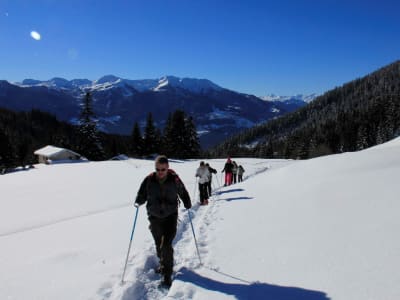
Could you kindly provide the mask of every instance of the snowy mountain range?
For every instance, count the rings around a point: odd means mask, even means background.
[[[163,91],[163,88],[170,86],[183,89],[195,93],[205,93],[212,90],[219,91],[224,89],[206,79],[180,78],[173,76],[165,76],[158,79],[133,80],[120,78],[113,75],[105,75],[97,80],[91,81],[87,79],[74,79],[69,81],[63,78],[58,78],[56,77],[46,81],[43,81],[31,79],[25,79],[20,83],[16,82],[15,84],[22,87],[43,86],[50,88],[62,90],[68,90],[76,88],[83,90],[106,90],[111,88],[129,86],[140,92],[149,91]]]
[[[76,122],[79,115],[81,102],[85,93],[89,91],[92,93],[94,110],[97,116],[100,129],[106,132],[121,134],[130,134],[136,120],[143,129],[148,113],[151,112],[158,128],[163,129],[168,114],[178,109],[184,110],[188,114],[192,116],[199,132],[202,146],[206,148],[220,142],[230,135],[241,130],[280,116],[306,105],[306,97],[282,97],[280,102],[276,100],[280,97],[260,98],[253,95],[240,93],[221,87],[207,79],[183,78],[168,75],[158,79],[131,80],[111,75],[106,75],[97,80],[79,79],[68,80],[56,77],[46,81],[31,79],[26,79],[19,83],[10,83],[6,81],[0,81],[0,107],[21,111],[38,109],[55,114],[58,118],[72,123]]]

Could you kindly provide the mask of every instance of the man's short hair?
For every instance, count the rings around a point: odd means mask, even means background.
[[[168,164],[169,162],[167,156],[163,155],[160,155],[156,157],[155,162],[155,163],[164,164]]]

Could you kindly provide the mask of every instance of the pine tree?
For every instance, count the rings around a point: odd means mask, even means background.
[[[28,136],[24,136],[17,146],[17,150],[16,150],[18,157],[18,164],[24,168],[26,164],[30,164],[34,162],[32,157],[34,150],[32,146],[32,141]]]
[[[145,130],[144,135],[144,154],[147,155],[156,154],[158,150],[157,146],[157,142],[156,127],[155,129],[153,118],[151,113],[148,113]]]
[[[358,150],[362,150],[367,148],[368,146],[368,134],[367,129],[365,125],[361,125],[358,129],[357,136],[356,149]]]
[[[384,136],[384,132],[383,132],[384,130],[380,123],[377,128],[376,137],[376,143],[377,145],[381,144],[385,142]]]
[[[11,167],[15,167],[15,157],[13,153],[14,153],[12,146],[8,137],[4,132],[4,131],[0,129],[0,174],[6,171],[6,169],[10,168]]]
[[[155,131],[155,153],[163,153],[162,150],[162,143],[163,139],[161,131],[159,128],[156,128]]]
[[[184,150],[186,146],[185,143],[185,119],[184,112],[180,110],[177,110],[173,113],[172,118],[172,125],[173,137],[171,141],[170,142],[172,146],[173,144],[173,151],[172,156],[178,158],[184,158],[185,156],[185,150]]]
[[[266,149],[265,147],[265,156],[263,157],[268,158],[273,158],[274,156],[274,147],[272,138],[270,138],[267,144],[266,146],[265,144]]]
[[[176,110],[173,114],[169,114],[166,124],[164,128],[163,145],[162,149],[168,156],[178,158],[190,158],[199,157],[201,149],[195,125],[192,117],[186,117],[184,111],[180,110]]]
[[[192,117],[191,116],[185,119],[185,138],[186,142],[185,143],[186,147],[185,156],[184,158],[195,158],[199,156],[201,148],[200,149],[200,144],[195,125]]]
[[[174,134],[172,124],[172,117],[171,113],[170,113],[167,118],[165,127],[164,128],[164,133],[162,139],[162,143],[161,152],[167,155],[168,156],[172,156],[173,151],[174,147],[173,140],[174,142]]]
[[[142,138],[139,126],[137,122],[135,122],[133,130],[131,135],[130,142],[130,150],[132,155],[138,157],[142,155],[143,153],[143,138]]]
[[[103,146],[102,146],[98,130],[97,129],[96,118],[92,108],[92,99],[91,95],[88,91],[85,96],[81,113],[80,118],[80,124],[78,129],[80,138],[79,147],[80,154],[91,160],[102,160],[105,156]]]

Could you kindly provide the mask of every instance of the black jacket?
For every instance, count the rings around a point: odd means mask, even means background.
[[[221,172],[232,173],[233,167],[234,166],[232,162],[226,162],[224,168]]]
[[[217,174],[217,170],[209,166],[208,165],[208,169],[210,174],[210,180],[212,177],[213,172],[215,174]]]
[[[178,196],[183,201],[185,208],[189,209],[191,206],[191,202],[190,197],[184,185],[178,175],[171,170],[168,170],[167,177],[163,183],[160,183],[155,172],[147,176],[142,183],[138,192],[135,203],[141,205],[147,202],[146,208],[149,216],[152,216],[160,218],[164,218],[175,213],[177,213],[179,201]]]

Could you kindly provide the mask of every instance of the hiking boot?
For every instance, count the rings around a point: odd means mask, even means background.
[[[206,206],[207,205],[209,204],[209,200],[207,199],[206,198],[204,202]]]
[[[169,275],[165,274],[161,284],[164,286],[169,287],[173,284],[172,283],[171,275]]]

